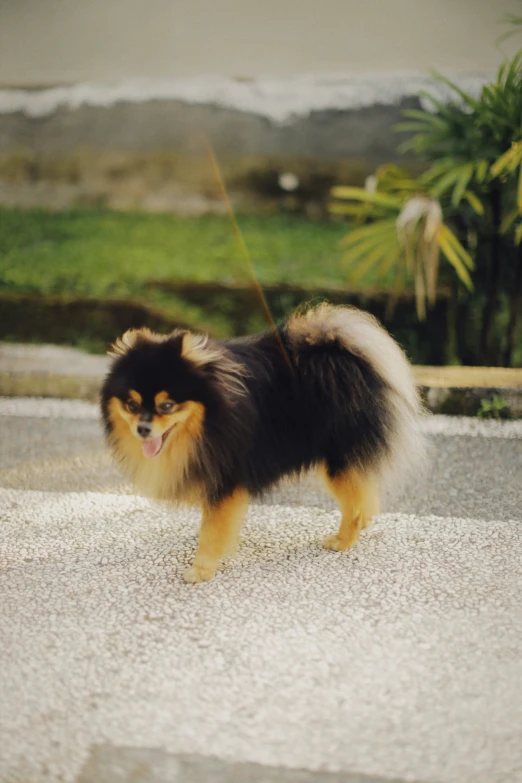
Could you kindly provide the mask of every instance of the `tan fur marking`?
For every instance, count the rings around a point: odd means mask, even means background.
[[[332,479],[324,471],[324,477],[329,490],[340,506],[342,514],[341,524],[337,534],[326,538],[322,544],[327,548],[342,552],[356,544],[361,530],[365,528],[373,516],[379,513],[379,496],[375,480],[360,473],[354,469],[350,469],[340,476]]]
[[[214,575],[223,557],[232,551],[237,545],[241,528],[247,509],[249,498],[247,491],[243,489],[236,489],[231,495],[214,508],[204,508],[201,527],[199,534],[199,543],[193,564],[184,574],[185,582],[196,583],[210,580]]]
[[[172,415],[153,418],[153,435],[160,434],[170,427],[176,421],[176,425],[167,438],[159,455],[151,460],[143,456],[141,439],[136,436],[137,417],[130,414],[115,396],[109,402],[109,416],[112,426],[110,438],[116,459],[120,462],[123,471],[142,493],[152,498],[182,502],[200,502],[200,490],[194,486],[187,486],[186,477],[189,460],[193,456],[197,438],[201,436],[205,414],[204,406],[197,402],[189,401],[180,406]]]
[[[131,427],[136,426],[140,415],[133,414],[128,411],[126,405],[117,398],[113,398],[110,402],[109,407],[110,410],[117,414],[119,421],[123,420],[128,427],[133,428]],[[139,402],[141,403],[141,398]]]
[[[140,405],[142,404],[142,398],[140,394],[136,391],[134,390],[130,390],[129,393],[129,398],[133,401]]]
[[[156,406],[160,405],[160,404],[169,400],[169,395],[167,391],[162,391],[155,395],[154,400]]]

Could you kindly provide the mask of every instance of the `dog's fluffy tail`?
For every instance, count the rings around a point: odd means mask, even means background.
[[[384,394],[383,398],[389,424],[386,430],[386,447],[385,454],[376,465],[366,466],[375,476],[386,494],[403,486],[406,480],[425,467],[425,439],[420,429],[420,418],[423,412],[422,404],[414,381],[411,366],[401,348],[375,318],[369,314],[352,307],[322,304],[316,308],[294,314],[289,320],[287,327],[290,343],[300,352],[299,346],[316,346],[334,344],[366,363],[383,382]]]

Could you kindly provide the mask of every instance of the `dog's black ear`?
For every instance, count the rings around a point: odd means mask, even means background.
[[[183,354],[184,337],[190,332],[184,329],[176,329],[170,333],[166,339],[166,342],[170,350],[180,356],[182,356]]]
[[[161,342],[167,339],[163,336],[155,333],[146,327],[136,329],[129,329],[111,345],[108,355],[114,358],[125,355],[131,349],[136,345],[138,341]]]

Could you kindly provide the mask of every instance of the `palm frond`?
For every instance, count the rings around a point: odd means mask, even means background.
[[[520,215],[520,211],[517,206],[507,213],[504,217],[501,222],[500,229],[500,233],[504,234],[508,233],[515,223],[517,219]]]
[[[381,219],[364,226],[356,228],[346,235],[341,241],[341,247],[348,249],[356,246],[369,247],[376,243],[379,239],[381,235],[396,230],[396,218],[391,219]]]
[[[442,226],[439,232],[438,240],[440,249],[443,254],[454,268],[461,282],[470,290],[473,288],[471,278],[462,257],[453,245],[449,237],[454,236],[451,231],[447,226]],[[465,252],[460,243],[458,243],[463,251]]]
[[[395,197],[377,192],[371,193],[363,188],[344,186],[337,186],[331,189],[331,194],[334,198],[358,201],[396,209],[400,209],[401,204],[399,199]]]
[[[470,181],[474,175],[475,167],[473,163],[467,163],[460,167],[459,172],[459,176],[456,182],[451,198],[452,206],[457,207],[462,199]]]
[[[491,173],[493,177],[498,177],[504,174],[512,174],[522,163],[522,140],[517,141],[513,141],[511,147],[502,154],[494,163],[491,167]]]
[[[475,265],[473,259],[466,249],[463,246],[454,233],[447,225],[442,227],[445,239],[458,255],[462,262],[469,271],[473,270]]]
[[[483,216],[485,212],[484,206],[480,199],[476,195],[476,194],[469,190],[466,190],[463,194],[463,199],[468,202],[468,203],[476,214],[480,216]]]
[[[483,159],[476,162],[476,177],[478,182],[482,183],[485,181],[488,174],[489,165],[487,160]]]
[[[506,40],[519,33],[522,32],[522,16],[515,14],[509,13],[504,15],[504,17],[500,19],[500,22],[511,26],[512,30],[508,30],[499,37],[496,42],[498,46]]]
[[[463,103],[471,109],[475,111],[480,108],[480,103],[475,98],[449,79],[436,71],[434,75],[439,82],[444,84],[458,95]]]
[[[359,256],[352,259],[345,258],[345,263],[351,262],[351,271],[349,279],[352,284],[356,285],[368,274],[384,260],[388,259],[391,254],[398,255],[394,249],[390,250],[390,242],[382,242],[374,249],[373,253],[365,255],[364,257]]]

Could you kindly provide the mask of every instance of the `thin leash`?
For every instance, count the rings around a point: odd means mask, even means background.
[[[203,132],[204,143],[223,199],[237,239],[242,254],[246,262],[253,282],[265,315],[271,325],[280,347],[282,353],[288,366],[292,369],[292,365],[286,349],[282,341],[280,333],[271,313],[263,291],[258,279],[242,233],[237,221],[223,178],[218,161],[211,145],[206,135]]]

